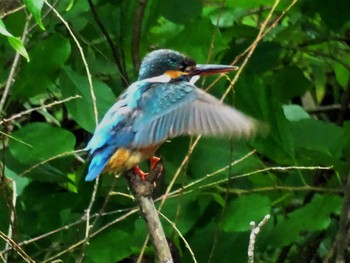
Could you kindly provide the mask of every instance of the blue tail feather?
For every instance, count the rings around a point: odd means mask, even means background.
[[[113,155],[114,151],[114,147],[108,147],[99,150],[94,153],[88,169],[88,173],[85,178],[85,181],[91,181],[98,177],[105,167],[110,157]]]

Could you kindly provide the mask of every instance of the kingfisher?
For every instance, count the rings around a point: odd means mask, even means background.
[[[234,137],[248,137],[256,132],[257,121],[234,108],[223,103],[215,97],[195,86],[195,82],[200,76],[218,73],[223,73],[238,69],[234,66],[211,64],[196,64],[194,60],[176,51],[167,49],[161,49],[150,52],[142,61],[137,81],[131,84],[112,107],[107,112],[97,127],[85,150],[89,152],[90,163],[85,180],[92,181],[102,173],[118,173],[133,169],[144,180],[147,174],[138,167],[139,163],[146,159],[150,159],[150,170],[154,169],[159,159],[153,155],[161,144],[169,139],[183,135],[194,135]]]

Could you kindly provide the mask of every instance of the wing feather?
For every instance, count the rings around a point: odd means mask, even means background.
[[[186,103],[179,103],[176,105],[172,105],[161,114],[156,115],[152,118],[148,118],[149,122],[143,126],[139,126],[135,133],[133,144],[136,147],[159,144],[169,138],[173,138],[183,134],[194,135],[216,136],[235,137],[248,137],[254,134],[257,127],[257,121],[251,118],[232,107],[221,103],[218,99],[193,86],[193,90],[196,96],[191,100],[186,101]]]

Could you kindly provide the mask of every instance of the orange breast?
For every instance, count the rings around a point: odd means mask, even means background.
[[[147,158],[144,154],[138,151],[129,150],[124,148],[119,148],[113,155],[109,160],[105,168],[104,167],[104,172],[113,173],[117,173],[121,171],[125,171],[131,169],[142,161]]]

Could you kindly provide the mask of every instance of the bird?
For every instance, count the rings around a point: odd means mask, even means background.
[[[114,105],[108,110],[97,127],[85,150],[89,152],[90,161],[85,181],[92,181],[102,173],[119,173],[133,169],[143,181],[148,175],[137,166],[141,162],[149,158],[151,171],[155,167],[160,158],[154,156],[157,149],[167,140],[183,135],[197,135],[227,137],[248,137],[256,133],[258,122],[253,118],[222,102],[215,97],[195,86],[195,82],[200,76],[227,72],[238,69],[234,66],[215,64],[198,64],[192,59],[177,51],[166,49],[158,49],[146,55],[141,64],[137,80],[128,87],[119,97]]]

